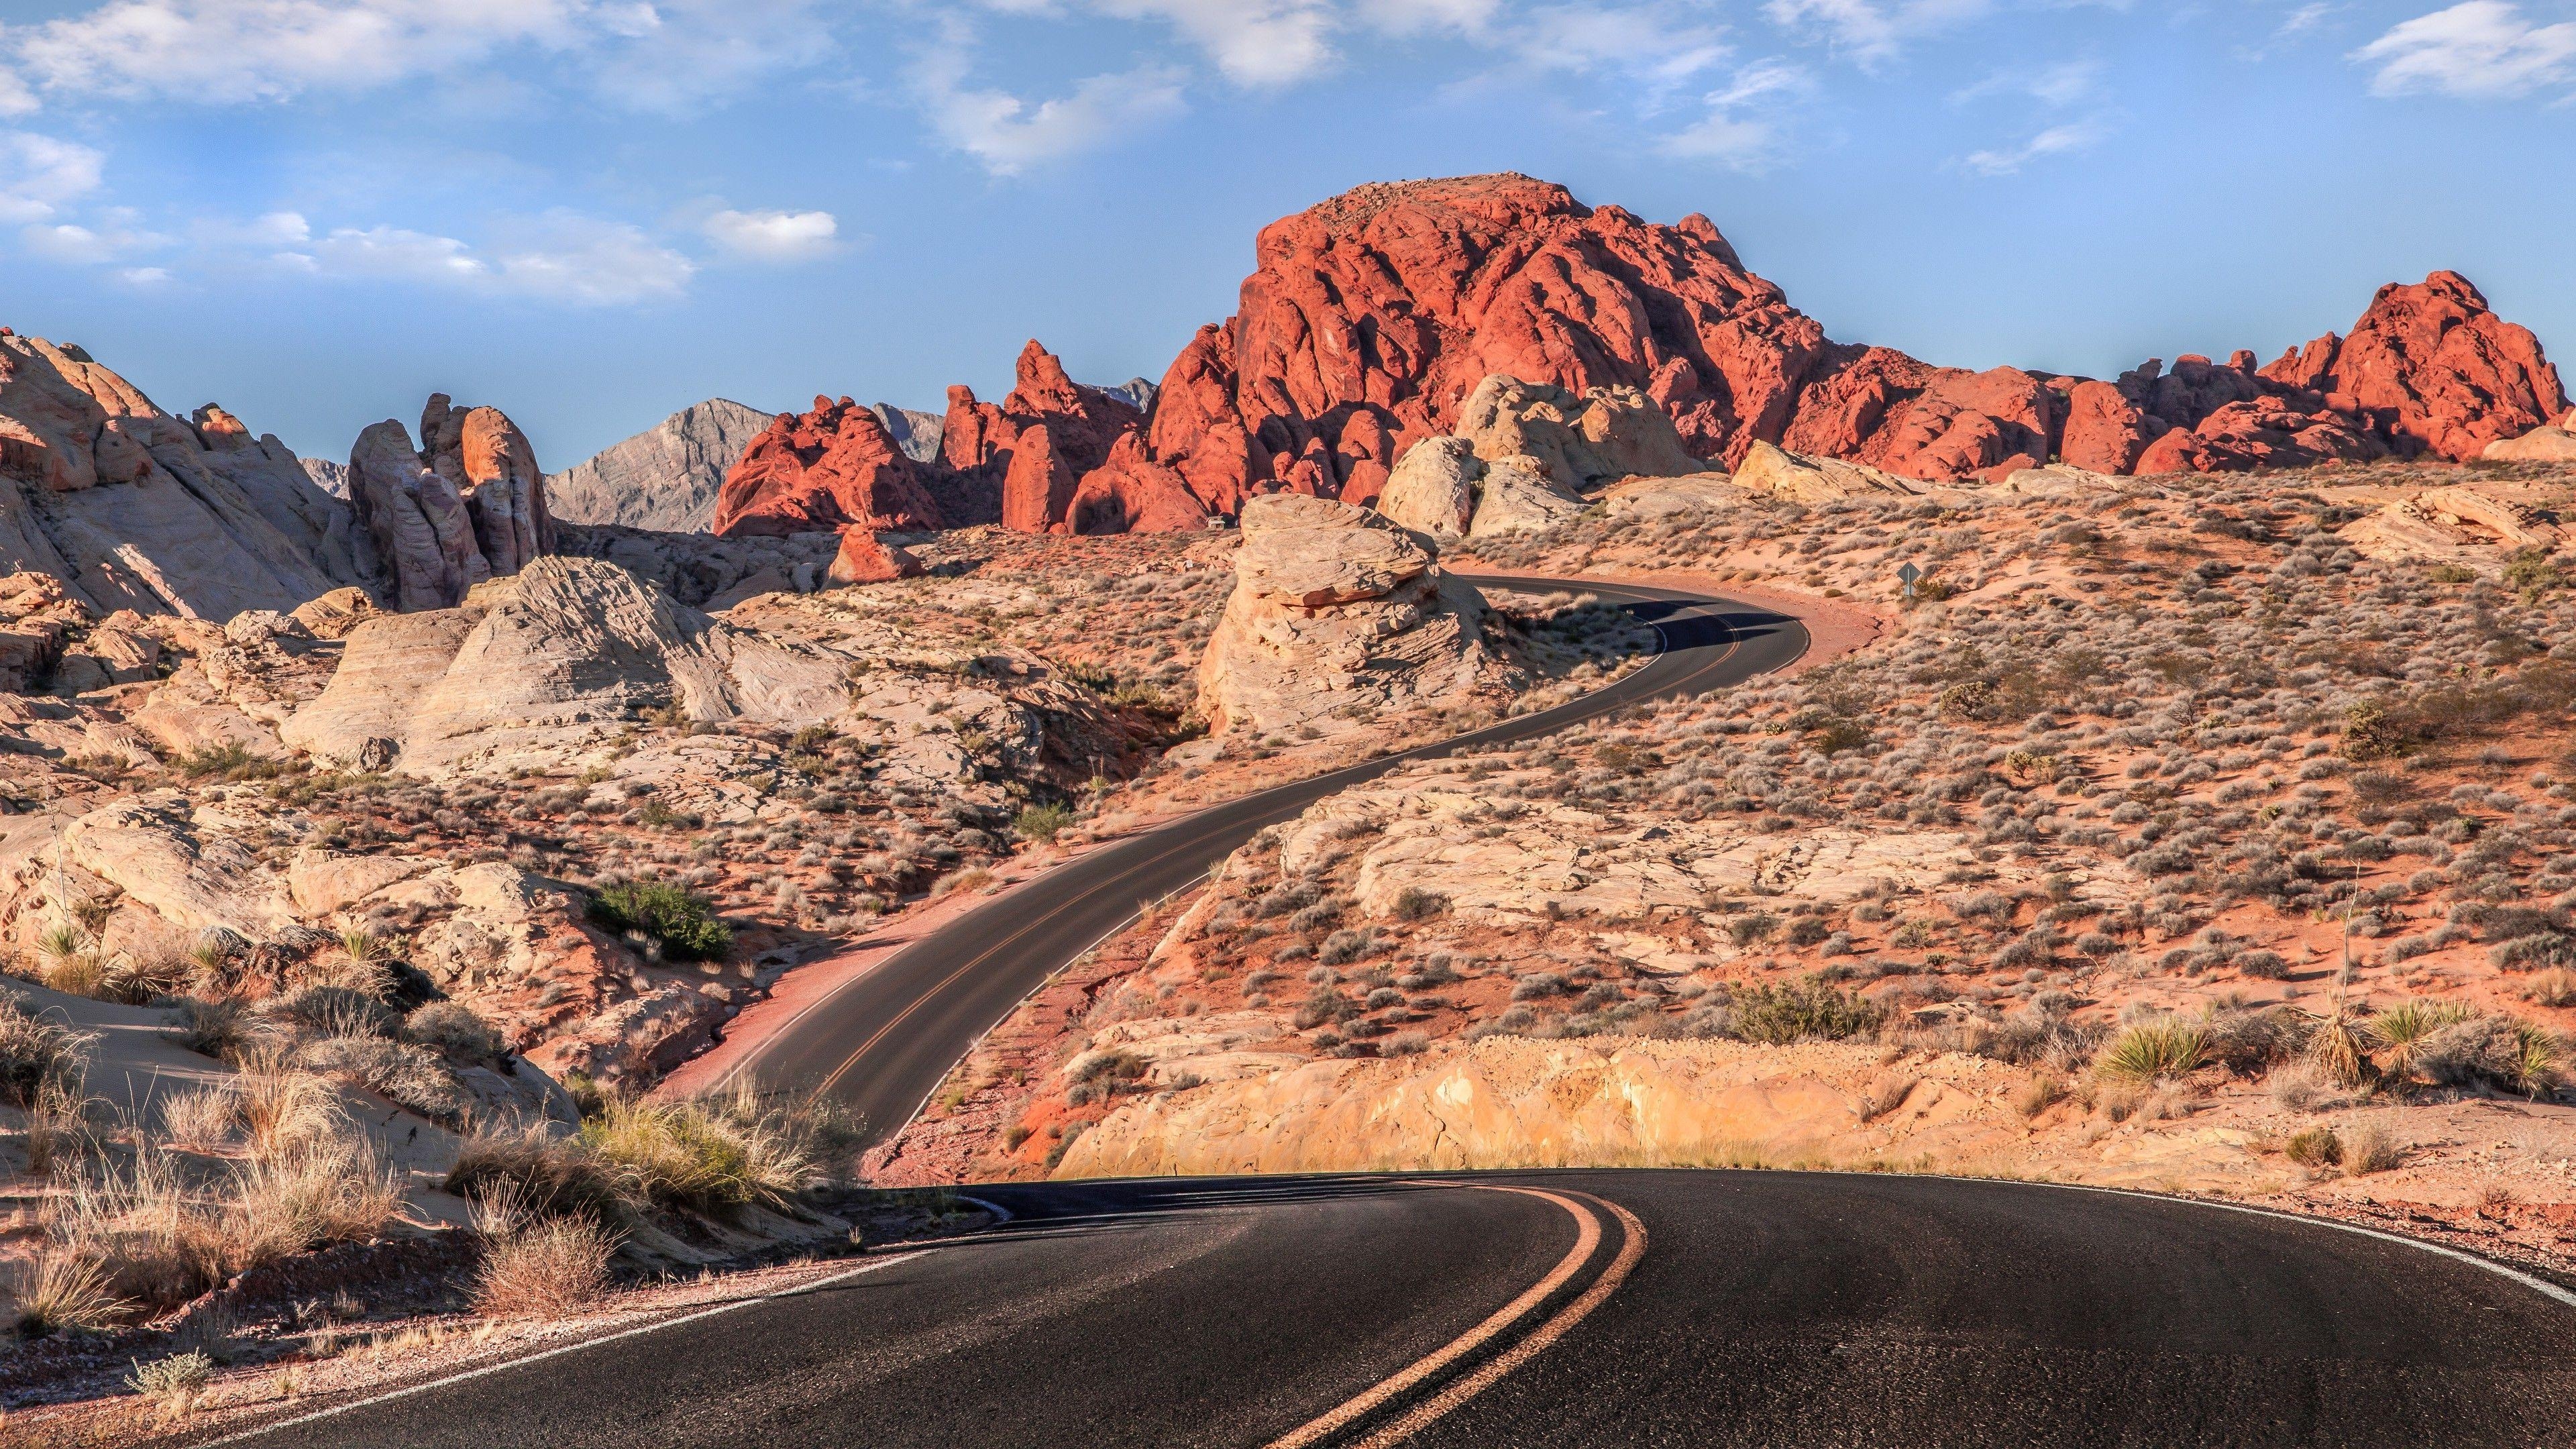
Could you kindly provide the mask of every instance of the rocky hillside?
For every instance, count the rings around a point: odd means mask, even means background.
[[[560,473],[548,475],[544,483],[553,515],[562,521],[680,532],[704,531],[713,515],[716,495],[726,473],[772,420],[771,414],[720,397],[696,404]]]
[[[1835,342],[1744,262],[1707,217],[1651,224],[1615,206],[1587,207],[1560,186],[1513,174],[1363,186],[1263,229],[1235,317],[1199,330],[1146,401],[1064,383],[1052,357],[1031,342],[1015,392],[996,410],[953,388],[940,457],[908,478],[913,492],[876,497],[879,445],[863,441],[838,462],[822,410],[791,427],[798,468],[753,467],[718,531],[795,531],[843,518],[889,528],[997,521],[1028,531],[1100,532],[1194,527],[1274,489],[1369,501],[1416,442],[1456,431],[1473,393],[1491,376],[1580,396],[1605,386],[1634,391],[1661,408],[1691,455],[1733,469],[1767,445],[1920,482],[1997,481],[2015,470],[2059,463],[2109,475],[2232,471],[2390,458],[2464,461],[2550,421],[2568,406],[2561,380],[2531,332],[2497,318],[2473,284],[2451,272],[2381,289],[2348,335],[2328,333],[2262,367],[2251,353],[2149,361],[2109,382],[2001,367],[1977,373],[1929,364],[1887,348]]]

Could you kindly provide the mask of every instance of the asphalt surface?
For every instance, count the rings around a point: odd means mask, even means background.
[[[1306,1179],[1022,1185],[978,1190],[1021,1215],[998,1233],[942,1244],[824,1287],[257,1433],[251,1444],[421,1449],[870,1446],[1269,1446],[1466,1334],[1548,1276],[1579,1241],[1575,1212],[1501,1187],[1536,1186],[1585,1205],[1605,1231],[1571,1276],[1472,1352],[1310,1445],[1375,1445],[1409,1418],[1408,1446],[1848,1446],[2551,1445],[2571,1442],[2573,1309],[2522,1283],[2422,1249],[2307,1223],[2197,1203],[2013,1183],[1833,1174],[1603,1171],[1426,1180]],[[1632,1273],[1604,1296],[1592,1292],[1631,1240],[1605,1203],[1632,1211],[1644,1233]],[[1504,1373],[1487,1370],[1587,1298],[1593,1310]]]
[[[809,1008],[760,1045],[736,1070],[768,1090],[824,1090],[853,1108],[874,1144],[899,1132],[969,1050],[1057,969],[1135,919],[1140,906],[1188,885],[1268,824],[1293,817],[1320,798],[1382,774],[1400,762],[1442,756],[1464,745],[1530,738],[1643,702],[1722,688],[1795,661],[1810,642],[1798,620],[1752,606],[1688,592],[1575,580],[1465,576],[1478,587],[1575,588],[1621,604],[1659,629],[1664,652],[1631,674],[1573,701],[1445,741],[1243,797],[1107,846],[1024,884],[929,933]]]

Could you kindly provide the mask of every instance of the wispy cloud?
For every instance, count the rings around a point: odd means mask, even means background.
[[[1806,95],[1814,90],[1814,79],[1801,67],[1775,59],[1761,61],[1739,72],[1729,87],[1703,97],[1705,112],[1699,121],[1656,140],[1656,151],[1678,159],[1714,162],[1738,171],[1759,172],[1779,162],[1787,141],[1773,103],[1784,98]]]
[[[969,79],[974,47],[974,33],[960,22],[945,24],[935,46],[925,51],[914,69],[913,84],[923,115],[943,144],[972,156],[994,175],[1019,175],[1039,165],[1091,151],[1186,109],[1181,71],[1168,65],[1150,64],[1125,72],[1095,75],[1076,82],[1068,94],[1035,102],[1003,89],[974,86]]]
[[[0,223],[33,223],[54,220],[66,206],[98,190],[106,157],[95,148],[30,131],[0,131]]]
[[[2048,157],[2083,151],[2097,144],[2109,134],[2110,127],[2106,120],[2095,118],[2054,125],[2040,131],[2018,145],[2001,149],[1978,150],[1964,157],[1961,164],[1982,175],[1998,176],[2016,173],[2032,162]]]
[[[683,294],[696,265],[630,224],[557,211],[511,229],[516,233],[497,244],[480,248],[458,238],[387,225],[335,228],[300,249],[281,250],[272,260],[290,269],[332,279],[402,281],[498,295],[517,295],[574,306],[617,306],[667,299]]]
[[[1980,17],[1992,10],[1992,0],[1768,0],[1763,11],[1774,23],[1793,31],[1820,37],[1864,67],[1873,67],[1895,58],[1910,41]]]
[[[798,211],[772,210],[746,211],[727,209],[714,212],[700,223],[700,228],[720,249],[738,256],[765,262],[795,262],[828,255],[840,248],[838,221],[831,212],[819,210]]]
[[[2468,99],[2507,99],[2576,83],[2576,22],[2541,24],[2525,19],[2517,6],[2500,0],[2470,0],[2399,24],[2376,40],[2354,52],[2354,60],[2378,66],[2370,89],[2381,97],[2430,92]]]

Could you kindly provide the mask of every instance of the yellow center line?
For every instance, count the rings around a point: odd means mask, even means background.
[[[1268,1445],[1265,1449],[1307,1449],[1378,1409],[1479,1348],[1543,1303],[1591,1261],[1603,1237],[1599,1218],[1575,1198],[1606,1208],[1619,1218],[1626,1236],[1620,1251],[1601,1277],[1582,1295],[1519,1344],[1360,1443],[1368,1449],[1395,1444],[1448,1413],[1557,1340],[1610,1295],[1626,1277],[1645,1248],[1644,1225],[1625,1209],[1590,1194],[1565,1194],[1511,1185],[1441,1183],[1422,1185],[1519,1194],[1552,1202],[1577,1220],[1578,1241],[1549,1274],[1469,1331],[1367,1390]]]

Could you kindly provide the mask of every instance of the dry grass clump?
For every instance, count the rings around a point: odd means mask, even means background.
[[[0,1099],[21,1107],[31,1106],[49,1089],[78,1091],[93,1036],[29,1012],[13,997],[0,994]]]
[[[20,1314],[19,1332],[28,1338],[42,1337],[61,1332],[102,1332],[121,1322],[134,1305],[111,1290],[110,1276],[103,1264],[80,1252],[48,1247],[23,1269],[19,1281],[11,1286],[11,1296]]]
[[[538,1123],[517,1129],[480,1128],[467,1134],[442,1188],[480,1203],[505,1198],[533,1217],[579,1214],[602,1222],[613,1221],[628,1205],[615,1178],[581,1138],[557,1133],[550,1124]]]
[[[759,1202],[782,1203],[845,1172],[856,1140],[856,1123],[823,1099],[767,1103],[746,1084],[728,1092],[677,1102],[652,1102],[619,1095],[607,1097],[600,1115],[584,1124],[580,1141],[629,1196],[658,1206],[726,1213]]]
[[[577,1216],[547,1216],[530,1211],[513,1186],[503,1186],[478,1199],[473,1226],[483,1242],[483,1258],[472,1290],[477,1311],[490,1316],[561,1317],[595,1304],[608,1287],[607,1263],[617,1244],[611,1234],[597,1223]]]

